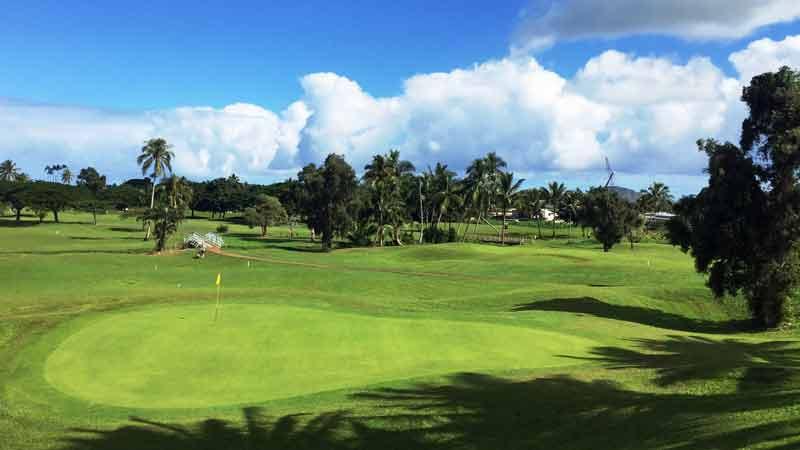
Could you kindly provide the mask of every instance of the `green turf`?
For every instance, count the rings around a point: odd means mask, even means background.
[[[562,354],[585,356],[593,341],[577,337],[519,327],[480,323],[384,318],[278,306],[235,304],[227,305],[216,323],[212,321],[213,305],[165,307],[112,314],[88,325],[65,340],[47,359],[45,378],[58,389],[94,403],[145,408],[183,408],[255,402],[330,390],[362,386],[390,380],[461,371],[536,368],[575,364],[575,360],[556,356]]]
[[[745,308],[738,299],[713,300],[689,257],[665,244],[645,243],[632,250],[622,245],[607,254],[573,229],[571,239],[535,240],[516,247],[469,244],[352,249],[323,253],[304,234],[289,240],[287,228],[277,227],[266,240],[247,227],[230,223],[226,249],[247,259],[211,255],[204,260],[192,259],[192,252],[148,255],[153,242],[143,242],[140,223],[103,214],[97,227],[88,223],[90,215],[66,213],[62,224],[26,222],[18,227],[8,217],[0,220],[0,448],[77,450],[238,449],[348,449],[363,448],[484,449],[798,448],[800,444],[800,352],[795,330],[758,334],[744,331]],[[223,316],[216,326],[211,323],[215,291],[214,278],[223,273]],[[220,222],[198,219],[185,221],[180,233],[213,231]]]

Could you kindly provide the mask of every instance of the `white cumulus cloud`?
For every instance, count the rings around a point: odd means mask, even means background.
[[[0,100],[0,159],[11,158],[32,175],[38,176],[45,164],[66,163],[75,168],[92,165],[117,180],[138,174],[134,159],[146,138],[162,136],[175,146],[175,172],[198,179],[235,173],[250,180],[290,176],[306,163],[319,162],[330,152],[341,153],[359,171],[374,154],[396,148],[421,170],[441,160],[455,170],[463,170],[471,160],[494,150],[507,160],[511,169],[535,180],[534,173],[557,174],[565,179],[599,178],[591,172],[603,170],[603,158],[607,156],[619,172],[681,180],[701,179],[704,160],[695,147],[696,139],[708,137],[738,141],[738,131],[745,112],[739,99],[743,83],[749,76],[787,64],[800,66],[799,36],[780,41],[758,40],[730,57],[740,76],[728,77],[707,58],[699,57],[684,61],[607,51],[591,59],[570,79],[544,68],[531,56],[517,55],[447,72],[419,74],[406,80],[400,94],[388,97],[374,97],[355,81],[334,73],[312,73],[300,79],[304,95],[279,113],[254,104],[238,103],[221,108],[186,107],[144,112],[121,112]]]
[[[789,66],[795,68],[800,68],[800,35],[795,36],[788,36],[779,42],[768,38],[758,40],[751,43],[744,49],[730,55],[730,60],[740,74],[743,82],[748,83],[755,76],[765,72],[778,70],[781,66]]]

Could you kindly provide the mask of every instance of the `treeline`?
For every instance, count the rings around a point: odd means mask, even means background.
[[[585,236],[587,228],[608,249],[625,237],[634,243],[643,224],[642,211],[670,211],[673,199],[667,187],[658,182],[642,193],[637,203],[626,202],[613,191],[602,188],[567,190],[563,183],[553,182],[544,188],[522,189],[523,180],[516,178],[502,158],[493,152],[473,161],[462,178],[441,162],[420,172],[396,150],[374,156],[360,178],[342,156],[331,154],[318,166],[310,163],[298,173],[297,178],[269,185],[243,183],[236,175],[196,183],[172,173],[170,146],[161,138],[146,142],[137,161],[146,177],[128,180],[118,185],[107,185],[105,176],[92,167],[82,168],[75,179],[66,165],[56,164],[45,167],[51,181],[32,181],[10,161],[0,162],[0,200],[13,209],[19,221],[23,209],[28,208],[42,220],[49,212],[57,222],[59,212],[69,208],[91,211],[95,219],[98,211],[117,210],[141,220],[147,229],[146,240],[155,224],[157,249],[163,248],[163,241],[184,217],[194,217],[198,211],[222,220],[232,213],[241,214],[243,220],[266,236],[270,226],[278,224],[305,224],[326,250],[332,248],[335,240],[348,240],[353,245],[401,245],[412,242],[442,243],[476,238],[481,224],[493,228],[500,243],[506,243],[507,218],[525,218],[537,222],[539,238],[544,235],[544,221],[552,225],[552,237],[556,237],[556,221],[581,227]],[[173,223],[159,226],[157,215]],[[421,231],[416,237],[412,230]]]

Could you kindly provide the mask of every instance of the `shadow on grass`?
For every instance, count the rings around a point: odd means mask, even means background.
[[[0,251],[0,255],[83,255],[100,254],[123,255],[134,255],[147,254],[152,251],[149,249],[127,249],[123,250],[52,250],[30,251]]]
[[[717,322],[693,319],[655,309],[635,306],[617,305],[607,303],[592,297],[578,297],[574,298],[557,298],[517,305],[511,310],[516,312],[535,311],[552,311],[567,312],[590,315],[598,317],[637,323],[672,330],[720,334],[741,332],[751,329],[751,320],[733,320]]]
[[[599,347],[591,351],[592,356],[575,358],[603,363],[613,369],[650,369],[656,371],[655,383],[663,387],[680,383],[700,381],[710,381],[724,377],[736,379],[739,390],[758,390],[779,389],[800,383],[800,343],[796,341],[776,341],[750,342],[734,339],[715,340],[700,336],[672,336],[664,340],[642,339],[631,340],[635,349],[612,347]]]
[[[228,233],[223,236],[238,239],[247,242],[257,242],[263,245],[263,248],[297,252],[312,253],[324,253],[319,242],[312,242],[307,238],[270,237],[265,238],[255,234],[239,233]],[[227,248],[252,249],[251,247],[244,247],[230,246]]]
[[[146,232],[139,227],[110,227],[109,230],[112,231],[116,232],[137,233],[142,233]]]
[[[209,419],[189,426],[157,422],[135,417],[131,418],[131,424],[112,430],[76,429],[70,430],[79,436],[67,438],[64,449],[79,450],[185,450],[265,449],[333,450],[348,448],[334,436],[335,432],[342,427],[345,417],[343,413],[324,414],[308,418],[303,415],[288,415],[273,421],[264,416],[259,408],[243,408],[244,425],[216,419]]]
[[[607,347],[596,348],[592,359],[628,371],[613,379],[638,381],[651,375],[639,369],[653,370],[657,385],[665,386],[691,380],[700,384],[691,388],[633,390],[607,379],[555,375],[523,380],[510,379],[479,373],[459,373],[437,383],[417,383],[405,388],[378,388],[350,395],[361,415],[342,411],[319,414],[294,414],[270,420],[260,408],[244,408],[242,421],[205,420],[191,425],[166,424],[133,417],[130,424],[112,430],[72,429],[60,450],[186,450],[239,449],[254,450],[295,449],[299,450],[388,449],[450,450],[455,449],[570,449],[575,450],[668,448],[673,450],[759,448],[777,450],[800,449],[800,420],[795,411],[800,395],[796,374],[800,359],[798,342],[752,342],[677,336],[662,340],[635,340],[636,350]],[[595,377],[606,372],[593,369],[576,375],[583,377]],[[738,382],[735,389],[726,388],[726,381]]]
[[[18,221],[14,218],[9,219],[0,219],[0,228],[19,228],[30,227],[40,225],[40,223],[37,218],[37,220],[22,220]]]
[[[242,422],[210,419],[189,425],[161,423],[133,417],[130,424],[112,430],[74,429],[62,442],[61,450],[213,450],[231,449],[254,450],[291,449],[301,450],[386,449],[448,450],[453,449],[554,449],[567,448],[575,450],[667,448],[680,450],[697,449],[734,449],[760,444],[760,448],[783,450],[800,448],[799,419],[774,413],[777,408],[790,408],[798,401],[797,392],[772,392],[695,395],[680,393],[650,393],[627,390],[610,381],[586,381],[564,376],[554,376],[523,381],[517,381],[476,373],[460,373],[441,384],[419,384],[406,389],[387,388],[358,393],[354,397],[375,414],[360,417],[343,412],[289,415],[271,420],[259,408],[244,408]]]
[[[749,393],[694,395],[679,393],[650,393],[627,390],[610,381],[584,381],[564,376],[556,376],[525,381],[514,381],[481,374],[465,373],[454,376],[446,385],[419,385],[410,389],[385,389],[358,395],[383,405],[386,414],[377,417],[385,433],[411,425],[422,448],[449,449],[631,449],[669,448],[674,449],[735,449],[760,444],[765,448],[780,449],[800,448],[799,419],[788,413],[786,417],[763,414],[768,410],[790,407],[798,400],[797,392]],[[734,419],[744,414],[750,420]]]

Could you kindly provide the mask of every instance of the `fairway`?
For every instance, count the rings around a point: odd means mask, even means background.
[[[324,391],[366,385],[390,380],[461,371],[536,368],[575,364],[575,360],[558,355],[585,356],[593,343],[588,339],[511,326],[440,320],[415,320],[374,317],[278,306],[234,304],[225,307],[220,321],[213,323],[213,305],[161,307],[131,312],[119,312],[100,317],[66,339],[49,357],[46,364],[46,378],[52,385],[66,393],[94,403],[117,406],[159,408],[192,408],[263,401]]]
[[[800,363],[795,329],[761,335],[741,332],[742,302],[733,298],[714,300],[692,267],[691,259],[672,246],[655,243],[616,247],[607,254],[592,240],[544,240],[513,247],[461,244],[349,249],[320,254],[306,238],[287,239],[288,228],[270,231],[280,237],[259,240],[256,231],[234,223],[226,237],[227,256],[212,254],[199,261],[190,251],[151,256],[135,222],[104,215],[97,226],[85,223],[90,215],[64,214],[69,223],[7,227],[1,231],[0,273],[8,274],[5,290],[9,301],[0,302],[0,449],[99,450],[212,448],[383,449],[387,448],[474,449],[760,448],[751,443],[770,439],[777,445],[800,443],[794,432]],[[187,219],[182,233],[213,231],[217,221]],[[222,309],[218,322],[213,322],[217,273],[222,273]],[[742,440],[741,431],[752,429],[752,441]]]

